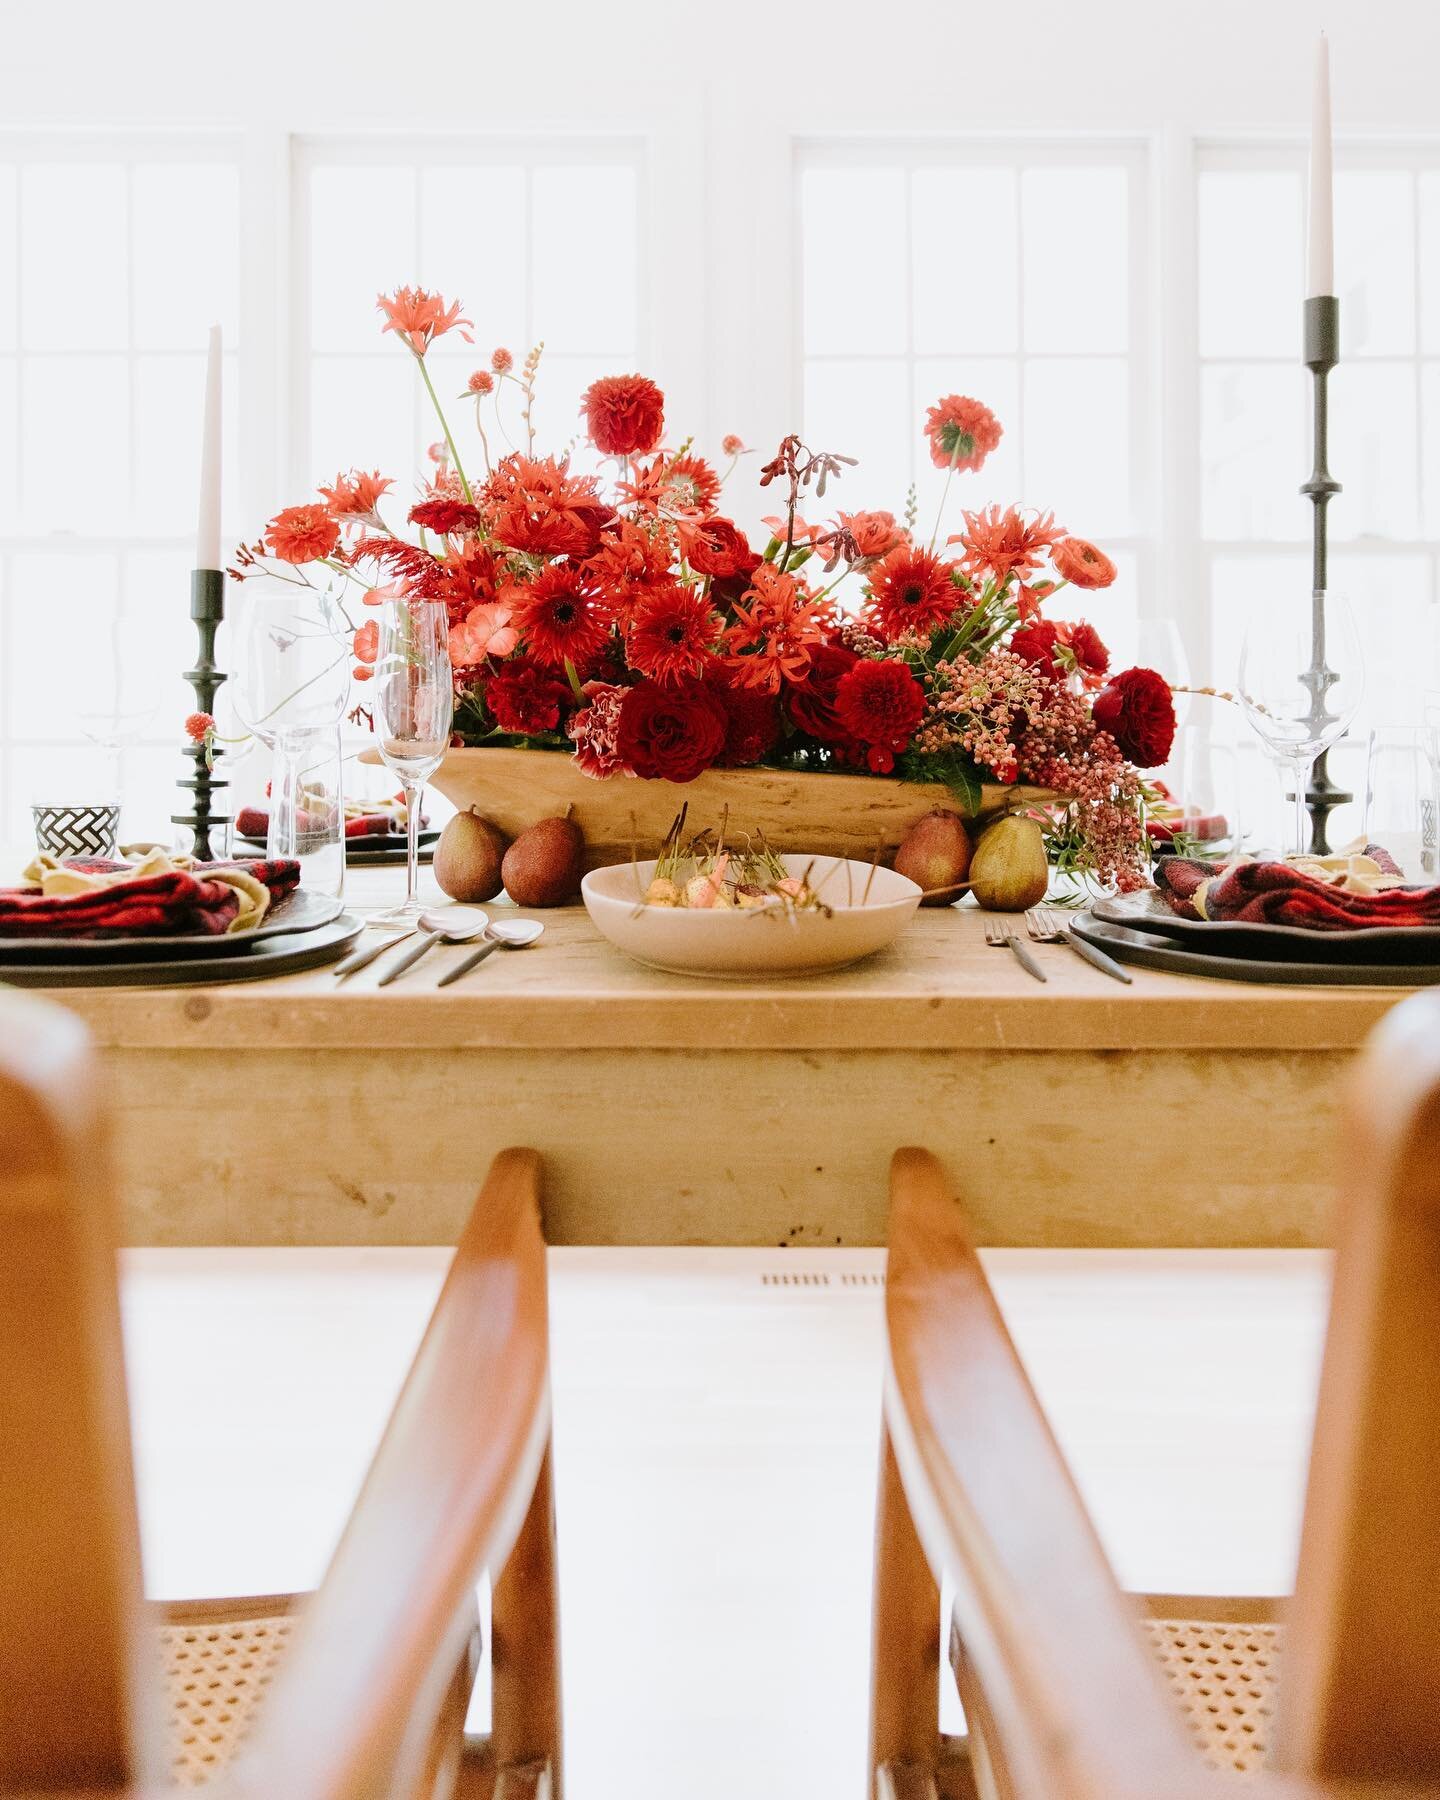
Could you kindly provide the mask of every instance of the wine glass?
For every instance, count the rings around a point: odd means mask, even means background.
[[[1345,733],[1363,696],[1363,655],[1348,604],[1332,593],[1323,597],[1323,643],[1317,646],[1310,594],[1275,593],[1246,627],[1240,662],[1239,696],[1247,721],[1285,778],[1294,784],[1294,855],[1307,854],[1309,830],[1305,794],[1316,759]],[[1323,665],[1319,675],[1309,673],[1317,659]],[[1316,659],[1316,648],[1323,648],[1323,658]]]
[[[422,600],[394,600],[385,602],[380,619],[378,654],[374,669],[374,720],[382,760],[398,779],[404,794],[407,823],[407,892],[403,905],[376,917],[372,923],[409,929],[417,922],[421,909],[417,893],[418,845],[424,783],[440,764],[449,745],[453,711],[453,681],[448,649],[448,617],[444,604]]]

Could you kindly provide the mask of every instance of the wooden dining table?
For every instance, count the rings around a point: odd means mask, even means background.
[[[86,1020],[100,1048],[115,1103],[126,1238],[131,1245],[385,1245],[452,1243],[492,1156],[505,1144],[533,1144],[547,1158],[547,1232],[552,1243],[776,1246],[788,1250],[884,1242],[887,1158],[898,1144],[926,1144],[946,1161],[990,1244],[1045,1246],[1315,1246],[1326,1242],[1340,1087],[1356,1047],[1406,989],[1253,986],[1137,969],[1124,987],[1063,946],[1035,946],[1049,980],[1038,984],[1006,949],[987,946],[980,913],[965,905],[922,911],[892,948],[844,971],[781,981],[695,979],[640,967],[603,941],[580,906],[550,910],[534,947],[497,953],[451,987],[435,981],[466,948],[440,946],[391,987],[377,986],[384,960],[339,982],[328,968],[228,986],[68,988],[53,995]],[[394,903],[403,870],[351,869],[346,904],[361,914]],[[442,899],[425,870],[426,899]]]

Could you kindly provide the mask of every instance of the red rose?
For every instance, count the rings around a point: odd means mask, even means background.
[[[1170,754],[1177,723],[1170,686],[1155,670],[1134,667],[1118,675],[1103,688],[1093,701],[1092,714],[1096,726],[1109,734],[1124,757],[1141,769],[1163,766]]]
[[[753,550],[744,534],[728,519],[716,517],[705,521],[686,534],[686,557],[692,569],[699,574],[722,580],[738,577],[750,578],[762,559]]]
[[[654,382],[638,374],[603,378],[593,382],[581,400],[590,439],[602,455],[624,456],[651,452],[659,442],[664,428],[664,395]]]
[[[527,657],[517,657],[504,663],[489,680],[484,689],[485,701],[500,730],[523,735],[533,735],[558,729],[562,708],[572,696],[567,683],[543,669]]]
[[[801,731],[827,745],[837,745],[849,741],[850,734],[839,718],[836,708],[836,694],[840,681],[860,660],[855,653],[837,645],[821,645],[812,648],[811,659],[802,682],[786,688],[786,703],[790,718]]]
[[[756,764],[774,747],[779,735],[779,715],[775,699],[765,692],[751,688],[735,688],[722,691],[720,695],[729,719],[724,748],[719,760],[721,767],[741,767]]]
[[[836,692],[836,711],[849,736],[865,745],[897,752],[906,748],[925,710],[924,690],[903,662],[862,660],[841,679]]]
[[[717,761],[725,746],[730,719],[722,697],[701,685],[665,686],[645,680],[629,690],[621,704],[615,745],[623,763],[641,777],[683,782],[694,779]]]

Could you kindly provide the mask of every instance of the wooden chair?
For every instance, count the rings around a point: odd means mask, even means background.
[[[115,1265],[114,1208],[91,1054],[74,1016],[34,999],[0,994],[0,1794],[155,1795],[211,1778],[218,1794],[280,1800],[432,1800],[445,1794],[560,1797],[560,1694],[551,1474],[545,1252],[538,1209],[539,1157],[525,1149],[497,1156],[458,1247],[429,1325],[322,1587],[296,1609],[290,1597],[191,1604],[148,1612],[143,1606]],[[493,1570],[493,1728],[488,1741],[463,1749],[464,1719],[477,1662],[476,1582]]]
[[[938,1793],[1028,1800],[1213,1800],[1240,1787],[1264,1800],[1440,1794],[1440,999],[1426,994],[1392,1011],[1361,1059],[1349,1105],[1335,1275],[1296,1587],[1283,1627],[1244,1601],[1135,1601],[1120,1592],[1001,1317],[954,1194],[935,1160],[921,1149],[902,1149],[892,1163],[886,1378],[877,1537],[871,1768],[875,1800],[918,1800]],[[950,1652],[969,1737],[943,1740],[938,1731],[940,1579],[955,1585]]]

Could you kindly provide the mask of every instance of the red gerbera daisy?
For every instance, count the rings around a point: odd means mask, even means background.
[[[1117,570],[1113,561],[1090,542],[1073,537],[1065,537],[1051,551],[1052,564],[1062,579],[1082,588],[1093,589],[1108,587],[1116,580]]]
[[[591,384],[582,399],[581,411],[585,414],[588,436],[602,455],[625,456],[652,452],[660,441],[664,426],[664,395],[657,385],[647,377],[636,374],[602,378]]]
[[[673,684],[703,673],[712,660],[722,623],[699,591],[671,581],[641,597],[635,607],[626,636],[627,661],[634,670],[662,684]]]
[[[294,565],[299,565],[330,556],[339,542],[339,527],[323,505],[309,504],[283,509],[265,528],[264,541],[270,553],[278,559]]]
[[[506,589],[514,621],[538,665],[561,669],[567,660],[578,669],[586,666],[602,649],[612,622],[595,586],[587,581],[583,569],[574,564],[553,564],[542,571],[529,586]]]
[[[942,562],[934,552],[908,544],[899,544],[868,572],[870,599],[866,620],[886,643],[926,635],[952,616],[961,602],[961,594],[955,583],[953,566]]]
[[[1001,440],[1004,430],[989,408],[974,399],[958,395],[951,395],[943,398],[928,410],[925,428],[935,466],[958,471],[978,470]]]
[[[925,711],[925,698],[923,689],[903,661],[862,659],[839,681],[834,705],[840,722],[854,739],[867,745],[897,753],[907,746]]]
[[[478,507],[464,501],[437,497],[421,501],[412,507],[408,515],[408,521],[441,535],[458,535],[473,531],[481,522],[482,514]]]
[[[1052,512],[1027,521],[1021,509],[1014,506],[1003,509],[997,504],[976,512],[964,512],[965,530],[947,541],[963,545],[962,565],[971,576],[980,579],[988,572],[999,585],[1018,572],[1023,578],[1039,566],[1043,552],[1063,537],[1063,529],[1055,526]]]

